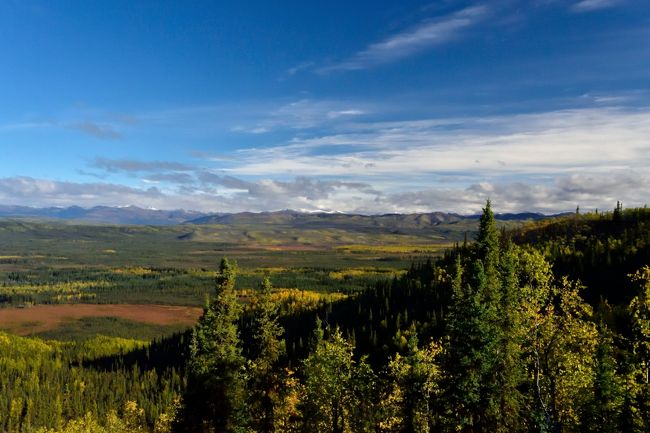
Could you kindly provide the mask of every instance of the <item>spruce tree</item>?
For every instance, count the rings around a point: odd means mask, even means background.
[[[278,308],[272,299],[272,287],[268,278],[264,278],[260,288],[260,293],[256,300],[253,311],[251,355],[251,367],[249,397],[251,402],[250,409],[253,419],[253,426],[257,432],[267,433],[276,431],[276,408],[280,405],[283,398],[282,386],[285,381],[279,365],[280,358],[285,355],[285,342],[281,337],[284,331],[278,322]]]
[[[443,362],[443,383],[445,403],[448,410],[448,421],[451,429],[457,428],[461,431],[478,431],[485,420],[486,412],[482,394],[483,381],[486,374],[487,353],[485,351],[488,340],[483,322],[485,315],[485,308],[478,295],[481,287],[485,281],[482,263],[475,260],[469,278],[464,278],[464,272],[458,257],[453,285],[453,296],[447,323],[447,334]]]
[[[528,301],[522,298],[519,286],[517,263],[518,250],[507,238],[501,252],[499,268],[501,284],[500,303],[498,307],[498,341],[494,364],[496,384],[495,390],[498,394],[496,415],[496,432],[519,431],[522,427],[522,407],[524,403],[524,397],[521,391],[521,386],[525,378],[522,347],[524,335],[522,334],[524,321],[522,303]]]
[[[490,200],[488,200],[479,221],[479,228],[476,241],[477,254],[477,258],[482,261],[487,281],[486,289],[489,291],[485,296],[497,296],[498,288],[498,268],[500,247],[499,242],[499,235]],[[489,302],[492,299],[485,299]]]
[[[621,201],[617,201],[617,204],[612,217],[614,222],[621,222],[623,217],[623,209]]]
[[[184,404],[184,428],[193,431],[216,431],[230,433],[243,431],[246,423],[245,396],[244,358],[241,353],[241,347],[238,334],[237,321],[240,313],[240,309],[234,289],[236,274],[236,265],[225,258],[221,261],[216,280],[216,298],[205,308],[204,313],[193,330],[188,365],[188,388]]]
[[[447,341],[443,364],[446,399],[450,410],[451,420],[461,431],[505,431],[517,424],[519,399],[517,389],[520,379],[518,344],[515,334],[515,316],[517,308],[515,266],[512,255],[504,254],[505,266],[501,265],[500,239],[489,199],[481,215],[476,242],[465,259],[466,265],[458,257],[452,287],[452,301],[447,324]]]

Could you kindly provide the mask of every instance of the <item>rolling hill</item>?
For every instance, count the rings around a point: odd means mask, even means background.
[[[371,215],[316,212],[303,212],[288,210],[255,213],[251,212],[210,214],[202,212],[182,209],[173,210],[146,209],[135,206],[118,207],[102,206],[83,208],[78,206],[41,208],[22,206],[0,205],[0,218],[52,219],[70,221],[80,221],[122,225],[171,225],[184,224],[207,225],[257,225],[261,224],[282,225],[289,225],[295,228],[345,228],[362,227],[392,229],[416,229],[468,220],[478,219],[478,215],[461,215],[454,213],[440,212],[405,214],[391,214]],[[501,221],[538,220],[548,216],[538,213],[512,213],[495,215]]]
[[[206,215],[195,211],[145,209],[134,206],[120,207],[98,206],[90,208],[83,208],[78,206],[38,208],[22,206],[12,206],[0,205],[0,217],[9,218],[59,219],[69,221],[80,221],[115,224],[150,225],[174,225]]]

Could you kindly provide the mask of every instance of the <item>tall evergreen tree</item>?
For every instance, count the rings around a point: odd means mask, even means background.
[[[621,222],[623,217],[623,207],[621,202],[617,200],[617,204],[615,209],[613,213],[613,221],[617,222]]]
[[[487,302],[491,302],[490,297],[498,297],[498,279],[499,281],[498,268],[500,247],[499,242],[499,234],[492,209],[490,200],[488,200],[479,221],[479,228],[476,241],[477,254],[477,258],[482,261],[487,280],[486,291]]]
[[[250,387],[249,396],[251,401],[250,408],[253,420],[253,426],[257,432],[268,433],[276,431],[276,408],[281,405],[281,401],[284,397],[282,387],[285,382],[285,378],[279,364],[280,359],[285,353],[285,343],[281,337],[284,331],[278,322],[278,308],[272,299],[272,288],[269,278],[264,278],[260,288],[260,293],[256,300],[253,311],[251,359]]]
[[[499,235],[489,199],[481,216],[476,242],[468,251],[465,258],[458,257],[452,287],[452,301],[447,322],[447,338],[443,359],[445,393],[453,423],[457,423],[462,431],[489,431],[504,432],[522,429],[524,424],[523,407],[525,403],[522,387],[525,377],[522,346],[525,334],[526,312],[524,306],[525,300],[519,287],[519,250],[503,235]]]
[[[215,431],[230,433],[243,431],[246,423],[244,359],[242,355],[237,326],[240,309],[234,289],[236,274],[236,265],[225,258],[221,261],[216,280],[216,298],[205,308],[204,313],[193,330],[188,365],[188,389],[184,404],[184,430],[203,432]]]
[[[525,377],[522,346],[524,337],[523,332],[524,321],[522,304],[527,301],[522,296],[522,292],[519,287],[517,264],[518,249],[504,235],[505,244],[501,250],[501,254],[499,268],[501,293],[498,308],[498,341],[494,364],[496,384],[495,390],[498,394],[496,415],[496,432],[518,431],[522,430],[522,407],[524,403],[521,387]]]
[[[479,290],[485,281],[482,263],[478,261],[474,262],[469,282],[465,282],[459,257],[457,261],[453,289],[453,298],[447,322],[447,337],[443,363],[443,382],[445,401],[451,426],[465,432],[482,431],[487,429],[486,420],[487,412],[482,390],[486,373],[486,365],[490,362],[486,350],[490,337],[484,324],[485,308],[479,296]]]

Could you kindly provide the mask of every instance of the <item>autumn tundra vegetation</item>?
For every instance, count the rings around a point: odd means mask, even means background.
[[[168,271],[169,275],[180,272],[191,287],[198,287],[193,277],[209,279],[211,287],[196,325],[187,331],[175,328],[151,338],[98,335],[68,340],[0,333],[0,432],[282,432],[347,433],[378,432],[650,432],[650,209],[625,209],[619,204],[613,212],[579,213],[506,227],[498,225],[488,200],[474,235],[455,242],[439,256],[414,260],[406,269],[387,272],[333,270],[322,276],[340,287],[362,275],[366,286],[350,291],[312,291],[302,287],[273,287],[272,271],[246,275],[257,287],[239,288],[237,263],[224,257],[213,270]],[[143,280],[149,295],[158,290],[163,298],[175,296],[145,268],[128,268],[118,272],[103,270],[91,278],[96,297],[78,297],[75,301],[96,302],[98,297],[110,299],[108,277],[121,281],[128,272]],[[29,295],[29,281],[19,284],[16,293],[1,292],[6,299],[44,301],[44,289]],[[59,293],[89,294],[82,286],[61,282]],[[184,292],[183,300],[199,293],[199,289]]]

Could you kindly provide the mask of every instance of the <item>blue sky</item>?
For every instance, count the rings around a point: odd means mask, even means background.
[[[646,0],[616,0],[372,1],[321,2],[287,1],[55,1],[0,0],[0,204],[40,206],[99,205],[180,208],[222,212],[292,209],[372,213],[433,211],[476,212],[489,196],[499,211],[557,211],[613,207],[617,199],[629,206],[648,203],[650,195],[650,5]]]

